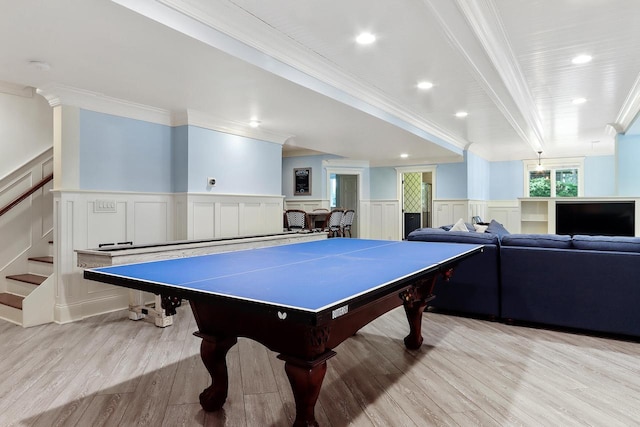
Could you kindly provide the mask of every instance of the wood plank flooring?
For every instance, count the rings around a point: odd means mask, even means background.
[[[608,426],[640,425],[640,343],[537,329],[425,312],[423,327],[424,344],[417,352],[404,349],[401,339],[409,330],[401,307],[374,321],[337,348],[337,356],[328,361],[328,369],[315,412],[321,426]],[[148,322],[128,320],[125,310],[66,325],[53,324],[26,329],[0,321],[0,426],[291,426],[295,412],[293,398],[281,361],[274,354],[255,342],[241,338],[228,355],[230,381],[229,396],[223,410],[215,413],[203,413],[197,396],[211,381],[199,357],[200,340],[191,334],[197,329],[189,307],[180,309],[173,326],[161,330]]]

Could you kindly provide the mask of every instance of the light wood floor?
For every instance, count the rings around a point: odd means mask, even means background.
[[[379,318],[337,348],[337,356],[328,361],[328,369],[315,413],[321,426],[422,426],[426,425],[627,426],[640,424],[640,343],[629,342],[556,332],[430,313],[425,314],[423,324],[424,346],[415,352],[405,350],[401,341],[408,328],[401,308]],[[161,330],[146,322],[131,322],[124,311],[65,325],[50,325],[25,329],[0,321],[0,426],[261,426],[291,426],[294,410],[291,393],[281,361],[259,344],[241,339],[228,355],[230,378],[229,397],[222,412],[204,413],[198,403],[198,393],[208,385],[209,377],[199,358],[199,339],[191,335],[196,329],[189,307],[182,307],[173,326]]]

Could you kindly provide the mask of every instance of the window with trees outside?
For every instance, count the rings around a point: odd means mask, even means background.
[[[583,195],[583,159],[543,159],[539,165],[537,160],[524,161],[525,173],[525,189],[524,194],[528,197],[578,197]]]

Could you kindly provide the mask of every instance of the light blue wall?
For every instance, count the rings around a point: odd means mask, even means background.
[[[232,194],[279,195],[281,188],[282,145],[228,134],[194,126],[188,126],[188,192],[200,192]],[[207,187],[207,181],[208,176],[216,179],[216,187]]]
[[[442,199],[467,198],[481,200],[513,200],[524,197],[524,173],[523,162],[519,160],[490,162],[470,153],[466,163],[443,164],[437,165],[437,198]],[[585,197],[609,197],[616,196],[615,184],[616,178],[616,161],[614,156],[586,157],[584,163]],[[396,172],[394,168],[381,168],[371,168],[371,191],[372,199],[397,199],[397,193]],[[631,183],[629,191],[640,191],[640,179],[635,179],[637,184]],[[640,158],[640,154],[629,154],[636,158]],[[462,182],[466,174],[467,178],[466,182]],[[626,152],[629,153],[629,147],[625,147]],[[633,171],[638,167],[634,165]]]
[[[584,163],[584,197],[610,197],[616,194],[615,184],[616,178],[616,165],[615,156],[596,156],[592,157],[586,157]]]
[[[282,159],[282,185],[281,192],[287,198],[294,198],[294,183],[293,170],[296,168],[312,168],[311,177],[312,184],[311,195],[305,196],[296,195],[295,198],[298,200],[313,199],[314,200],[326,198],[326,173],[324,172],[322,162],[326,159],[336,158],[336,156],[320,155],[310,156],[288,157]]]
[[[640,159],[640,136],[636,135],[624,135],[618,134],[616,141],[616,160],[617,182],[617,196],[640,196],[640,169],[638,160]]]
[[[465,157],[467,165],[467,198],[475,200],[490,200],[490,162],[468,151],[465,152]]]
[[[451,163],[441,164],[437,166],[436,174],[437,178],[436,187],[437,185],[435,199],[467,199],[467,166],[466,162],[461,162],[459,163]]]
[[[491,200],[511,200],[523,197],[524,185],[524,170],[522,161],[503,161],[499,162],[490,162],[490,182],[489,191]]]
[[[398,198],[397,191],[397,172],[395,168],[387,167],[375,167],[370,169],[370,191],[372,200],[395,200]]]
[[[80,110],[80,189],[107,191],[158,192],[202,192],[231,194],[280,195],[281,186],[282,145],[238,136],[192,126],[172,127],[85,110]],[[215,187],[207,187],[207,177],[216,177],[217,183]]]
[[[80,109],[80,138],[79,158],[80,179],[79,188],[85,190],[155,192],[173,192],[172,149],[171,128],[167,126]]]
[[[172,128],[172,135],[173,147],[172,151],[173,155],[172,161],[173,175],[173,188],[174,192],[188,192],[188,155],[189,151],[188,138],[188,126],[180,126],[178,127]]]

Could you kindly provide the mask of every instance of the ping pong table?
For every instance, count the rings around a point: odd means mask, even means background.
[[[84,278],[159,294],[167,314],[173,314],[184,298],[189,301],[199,330],[194,334],[202,339],[201,358],[212,378],[212,384],[200,394],[200,404],[206,412],[220,409],[227,398],[228,380],[226,354],[240,336],[252,339],[279,353],[279,358],[285,361],[285,371],[290,382],[296,405],[296,418],[294,426],[317,426],[314,409],[327,368],[327,360],[337,354],[332,350],[364,326],[388,311],[403,304],[409,324],[409,334],[403,339],[407,349],[418,349],[422,343],[421,327],[422,313],[431,298],[436,278],[441,274],[449,277],[458,262],[481,251],[483,246],[464,244],[371,240],[339,238],[223,253],[90,269],[85,270]]]

